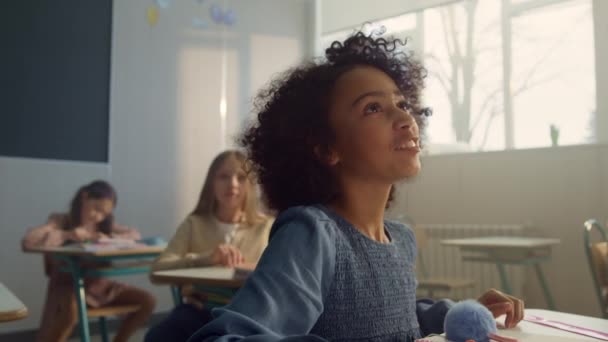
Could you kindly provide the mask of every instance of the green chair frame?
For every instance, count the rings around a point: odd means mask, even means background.
[[[603,297],[601,279],[599,279],[599,275],[596,270],[592,252],[592,247],[594,243],[591,239],[591,234],[593,230],[597,230],[600,234],[603,240],[598,242],[608,241],[608,235],[605,228],[595,219],[590,219],[584,222],[584,244],[585,250],[593,280],[594,285],[597,297],[599,301],[603,317],[608,320],[608,298]]]

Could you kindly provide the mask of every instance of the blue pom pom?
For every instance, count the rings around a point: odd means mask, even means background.
[[[496,323],[492,314],[487,308],[476,301],[472,300],[467,300],[455,304],[448,312],[445,318],[444,329],[447,340],[455,342],[465,342],[468,340],[473,340],[477,342],[489,342],[488,333],[496,333]]]

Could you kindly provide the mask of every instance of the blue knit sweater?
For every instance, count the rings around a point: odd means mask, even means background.
[[[441,332],[445,314],[451,305],[450,301],[433,302],[429,300],[417,301],[415,295],[417,283],[414,270],[416,251],[414,235],[410,228],[398,223],[385,220],[385,229],[391,243],[380,243],[365,236],[343,218],[324,205],[291,208],[279,215],[272,228],[270,242],[256,269],[228,306],[213,310],[215,319],[193,335],[189,341],[374,341],[412,341],[424,334]]]

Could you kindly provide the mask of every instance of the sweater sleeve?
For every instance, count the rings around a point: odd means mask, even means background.
[[[207,341],[325,341],[318,336],[308,335],[324,309],[324,299],[328,292],[334,275],[335,263],[335,236],[333,230],[306,210],[292,208],[281,215],[273,225],[269,244],[262,256],[257,267],[228,306],[213,310],[214,319],[190,338],[191,342]]]
[[[68,238],[68,232],[60,228],[55,215],[51,215],[46,224],[32,228],[28,231],[22,240],[22,248],[25,249],[40,247],[58,247],[64,244],[64,243]]]
[[[429,299],[421,299],[416,301],[416,310],[418,321],[422,335],[426,336],[430,334],[440,334],[444,332],[444,323],[445,317],[448,311],[454,304],[454,302],[448,299],[444,299],[436,301]]]
[[[269,238],[269,234],[274,221],[274,218],[266,218],[265,221],[261,225],[261,229],[256,230],[256,235],[255,242],[254,246],[250,246],[254,252],[249,254],[249,259],[246,258],[246,263],[257,264],[261,257],[268,244]]]
[[[190,243],[192,236],[192,220],[189,216],[178,228],[175,234],[163,252],[154,262],[152,266],[152,271],[185,268],[207,265],[211,265],[211,254],[205,255],[200,254],[195,258],[185,258],[186,254],[191,253]]]

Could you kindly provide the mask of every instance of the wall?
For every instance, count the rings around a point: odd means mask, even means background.
[[[596,82],[597,86],[596,90],[597,98],[597,135],[599,140],[604,143],[608,143],[608,97],[602,95],[608,93],[608,66],[605,62],[608,58],[608,2],[599,0],[594,0],[593,2],[596,54]]]
[[[232,137],[239,129],[240,122],[249,116],[251,97],[273,75],[309,55],[312,5],[306,0],[283,1],[279,0],[226,0],[220,4],[235,11],[237,20],[236,26],[223,28],[210,23],[207,29],[196,29],[191,25],[194,15],[209,22],[208,3],[174,1],[167,9],[160,9],[158,22],[153,28],[146,23],[146,10],[154,1],[114,1],[110,117],[110,164],[94,164],[11,158],[0,158],[0,225],[5,234],[0,241],[0,280],[25,302],[30,311],[29,317],[21,321],[0,325],[0,333],[35,328],[38,324],[45,294],[46,279],[43,274],[41,256],[20,253],[19,241],[27,228],[44,222],[50,211],[64,211],[70,198],[78,186],[95,178],[109,179],[118,188],[119,204],[116,212],[118,221],[139,227],[144,235],[170,237],[179,223],[193,207],[211,159],[224,147],[233,146]],[[153,286],[144,275],[120,279],[150,289],[159,299],[157,311],[168,310],[171,306],[169,288]],[[226,95],[226,137],[221,137],[220,100],[222,93]]]
[[[362,23],[395,16],[433,6],[443,5],[458,0],[411,0],[407,1],[395,0],[383,0],[379,3],[366,0],[321,0],[321,16],[320,20],[321,30],[324,34],[354,27],[359,27]]]
[[[391,212],[394,216],[405,213],[420,223],[528,223],[537,229],[539,235],[560,238],[562,243],[553,249],[552,259],[542,266],[555,299],[558,310],[589,315],[600,315],[583,246],[583,221],[594,217],[605,223],[608,218],[608,145],[594,145],[512,151],[449,155],[423,157],[423,170],[418,177],[400,185],[396,203]],[[525,296],[528,307],[546,308],[535,274],[527,272]],[[573,281],[577,282],[575,292],[572,287]]]

